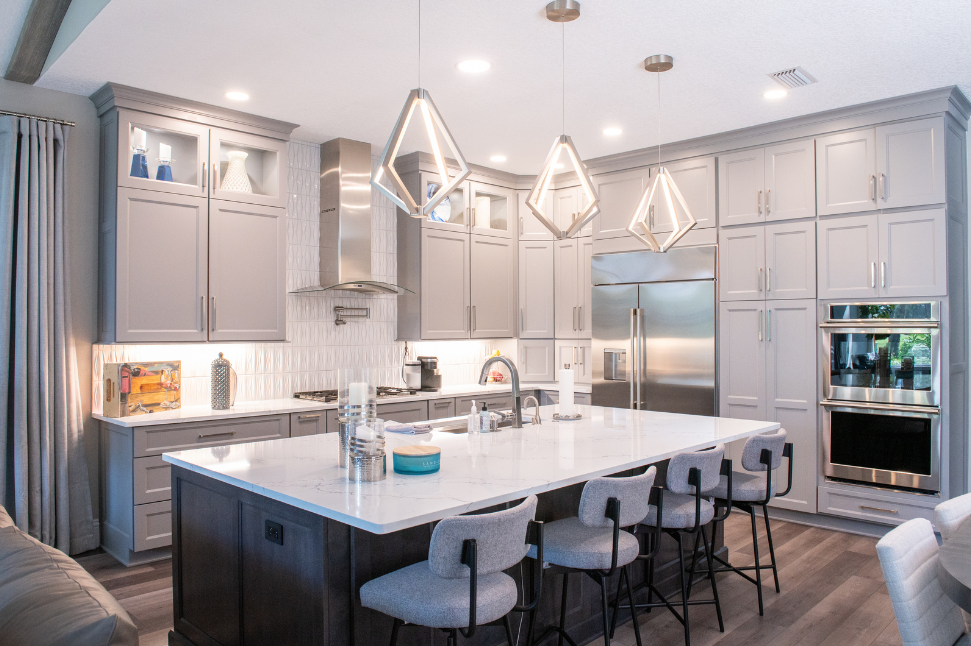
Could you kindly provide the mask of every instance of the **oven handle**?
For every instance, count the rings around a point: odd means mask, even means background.
[[[910,321],[909,320],[895,320],[893,324],[882,324],[875,322],[871,323],[839,322],[824,322],[819,324],[820,329],[831,329],[842,328],[854,330],[862,329],[873,330],[901,330],[917,328],[920,329],[936,329],[940,327],[940,323],[935,321]]]
[[[936,407],[911,406],[876,403],[856,402],[832,400],[823,400],[818,403],[825,408],[851,408],[888,411],[904,412],[921,414],[940,415],[940,408]]]

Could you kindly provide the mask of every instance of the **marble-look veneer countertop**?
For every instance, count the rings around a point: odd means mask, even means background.
[[[442,432],[416,436],[387,435],[387,479],[375,483],[349,483],[346,470],[338,466],[338,437],[336,433],[183,451],[163,454],[164,461],[250,491],[375,534],[384,534],[522,498],[667,459],[680,452],[695,450],[779,429],[778,423],[577,405],[583,419],[571,422],[552,422],[556,406],[541,407],[542,425],[469,436]],[[396,446],[425,443],[441,448],[441,471],[427,475],[401,475],[393,472],[391,452]]]
[[[266,415],[282,414],[337,409],[337,403],[323,403],[311,400],[290,398],[286,399],[261,400],[236,403],[230,410],[214,410],[207,405],[187,406],[179,409],[118,418],[111,418],[98,413],[92,413],[93,418],[126,428],[176,423],[201,422]],[[511,393],[511,386],[507,384],[481,386],[477,384],[447,387],[438,392],[418,392],[414,395],[379,398],[377,404],[392,404],[444,398]],[[558,390],[558,383],[528,383],[521,385],[521,391],[548,390]],[[590,393],[591,389],[590,385],[576,385],[575,390],[579,393]]]

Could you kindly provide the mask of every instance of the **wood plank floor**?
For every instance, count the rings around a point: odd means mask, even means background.
[[[718,575],[718,588],[725,624],[725,633],[719,633],[714,606],[695,606],[690,612],[692,646],[762,646],[811,646],[834,643],[843,646],[893,646],[902,644],[875,551],[876,539],[776,521],[772,525],[782,593],[775,593],[770,571],[764,589],[765,617],[758,616],[755,586],[734,574]],[[117,598],[138,626],[141,646],[165,646],[172,623],[171,561],[126,568],[104,552],[94,551],[76,559]],[[638,617],[644,644],[683,645],[683,629],[668,611],[656,610]],[[726,524],[726,541],[735,565],[749,565],[754,562],[749,518],[734,512]],[[612,645],[634,646],[633,626],[629,623],[619,628]],[[701,582],[691,598],[710,598],[710,586]],[[761,520],[759,524],[760,552],[768,561],[768,549]]]

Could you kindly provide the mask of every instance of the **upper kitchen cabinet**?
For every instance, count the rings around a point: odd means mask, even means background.
[[[716,183],[715,178],[716,162],[714,157],[700,157],[663,165],[678,188],[696,222],[695,229],[711,228],[716,226]],[[666,198],[662,192],[656,192],[650,205],[649,218],[650,228],[654,234],[668,234],[674,231],[674,222]],[[672,202],[675,206],[676,217],[681,223],[685,221],[684,214],[677,205],[676,199],[672,194]],[[651,169],[652,180],[657,171],[655,167]]]
[[[518,190],[518,197],[519,239],[523,241],[530,240],[543,240],[550,241],[554,240],[554,235],[533,213],[526,204],[526,200],[530,192],[529,190]],[[545,200],[544,212],[548,214],[554,212],[553,191],[548,191]]]
[[[632,170],[594,176],[593,181],[600,199],[600,212],[593,222],[593,238],[597,240],[629,236],[627,227],[643,193],[649,184],[650,178],[649,168],[645,167]]]
[[[471,233],[493,237],[514,238],[514,228],[517,224],[518,202],[515,190],[477,182],[470,182],[471,196]]]
[[[222,200],[273,207],[286,208],[288,195],[286,183],[287,153],[286,142],[223,129],[212,129],[210,136],[210,149],[209,154],[211,173],[211,196]]]
[[[472,331],[470,285],[470,235],[460,232],[425,229],[421,231],[421,272],[419,293],[421,312],[421,323],[420,336],[402,335],[399,324],[399,338],[441,339],[469,339]],[[402,227],[405,222],[399,221],[399,231]],[[409,298],[414,295],[407,295],[401,298]]]
[[[721,226],[726,226],[811,217],[816,216],[814,147],[813,140],[803,140],[719,156],[719,187],[718,200]]]
[[[817,138],[817,199],[819,215],[827,215],[870,211],[880,209],[938,204],[945,202],[945,178],[944,119],[933,118],[884,125]]]
[[[445,199],[436,206],[434,210],[421,220],[423,227],[447,231],[468,232],[471,219],[471,201],[472,189],[469,182],[461,182]],[[436,173],[419,172],[419,182],[404,180],[411,190],[411,184],[418,184],[420,188],[420,200],[423,205],[429,202],[431,196],[435,194],[442,185],[440,176]]]
[[[578,186],[556,189],[553,193],[553,222],[563,231],[567,231],[582,211],[589,203],[585,192]],[[593,221],[586,224],[575,237],[591,237],[593,229]]]
[[[802,222],[786,222],[761,226],[753,226],[723,229],[719,233],[719,300],[726,301],[815,298],[816,292],[816,221]]]
[[[592,238],[574,238],[555,241],[553,245],[554,257],[554,300],[555,338],[560,339],[591,339],[592,329],[592,314],[591,310],[592,292],[591,267],[593,244]]]
[[[528,240],[519,242],[519,278],[520,322],[519,337],[533,339],[551,339],[555,337],[554,323],[554,244],[552,240]]]
[[[517,332],[516,289],[517,285],[516,258],[516,242],[510,239],[474,234],[470,237],[471,281],[471,338],[514,338]]]
[[[139,343],[226,340],[253,341],[286,340],[285,311],[287,166],[286,143],[296,125],[108,83],[91,97],[101,120],[100,197],[100,341],[107,343]]]

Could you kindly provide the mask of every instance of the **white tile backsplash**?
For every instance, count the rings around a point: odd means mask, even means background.
[[[387,295],[367,296],[346,292],[326,292],[309,294],[288,294],[287,342],[279,343],[230,343],[127,345],[93,345],[92,378],[93,412],[102,411],[102,375],[104,363],[173,360],[182,360],[182,405],[187,406],[209,404],[210,365],[220,352],[231,361],[239,377],[237,401],[248,401],[290,397],[294,391],[336,388],[338,367],[364,365],[378,370],[381,385],[401,385],[400,370],[406,344],[396,342],[397,297]],[[288,235],[287,286],[289,291],[318,282],[319,252],[319,185],[320,163],[319,144],[292,140],[288,145]],[[477,341],[418,342],[408,344],[409,356],[438,355],[445,387],[476,382],[483,360],[497,349],[515,357],[515,340]],[[396,208],[388,198],[372,189],[372,272],[374,280],[396,283]],[[343,326],[335,326],[333,307],[371,307],[371,318],[365,321],[352,320]],[[371,165],[376,166],[379,158],[374,155]]]

